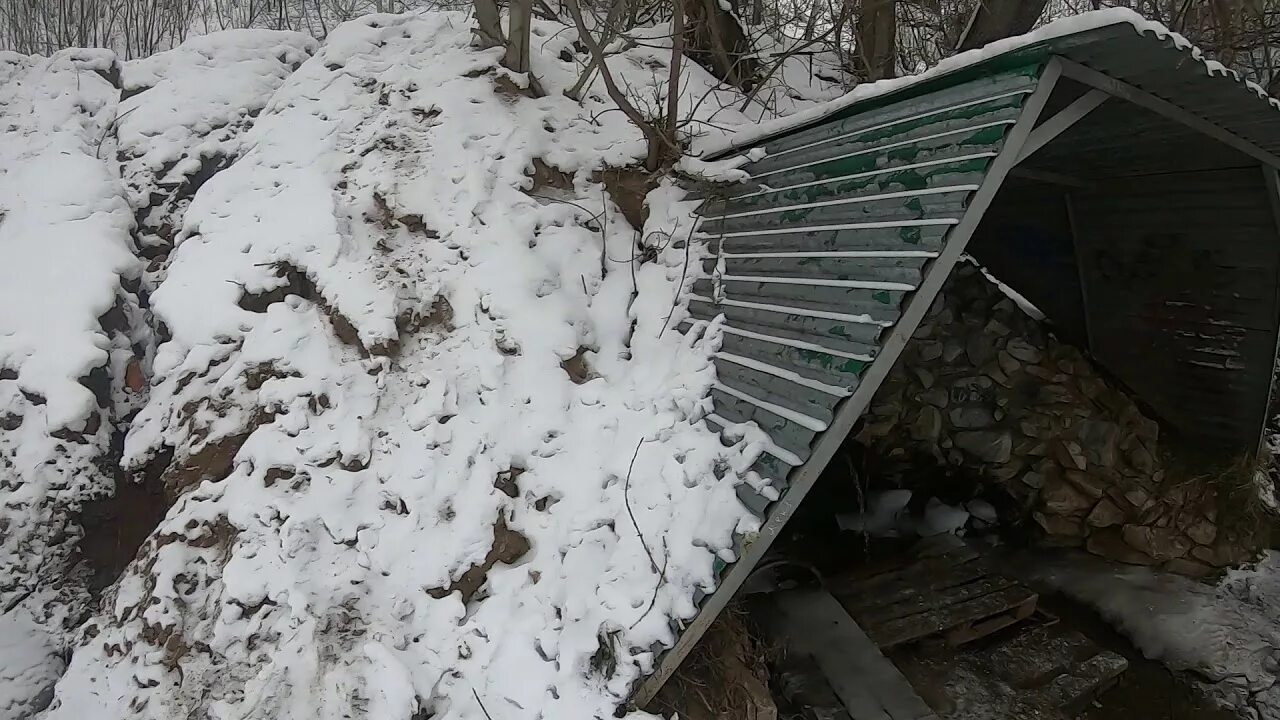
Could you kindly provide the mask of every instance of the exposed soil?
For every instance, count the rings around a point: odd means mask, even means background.
[[[79,519],[83,532],[80,544],[80,554],[91,570],[89,590],[96,595],[116,580],[137,554],[139,548],[163,518],[169,506],[158,475],[144,476],[133,482],[118,472],[113,496],[89,502],[82,508]]]

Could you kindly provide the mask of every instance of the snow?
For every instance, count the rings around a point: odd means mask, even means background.
[[[0,717],[8,719],[24,718],[43,708],[55,682],[64,668],[59,646],[53,640],[45,627],[28,613],[25,607],[0,615]]]
[[[126,98],[121,102],[116,134],[129,203],[138,216],[138,238],[146,253],[158,259],[143,280],[150,291],[164,278],[165,257],[190,199],[208,174],[231,163],[246,150],[240,141],[277,88],[316,49],[316,40],[299,33],[264,30],[233,30],[196,37],[174,49],[122,64],[121,81]]]
[[[692,151],[700,157],[709,157],[738,148],[756,144],[767,138],[808,124],[870,99],[901,90],[912,85],[949,74],[1009,52],[1045,41],[1113,25],[1130,25],[1137,34],[1152,34],[1158,39],[1171,41],[1179,49],[1188,50],[1192,58],[1201,64],[1209,75],[1226,77],[1238,83],[1244,83],[1249,91],[1280,109],[1280,99],[1271,98],[1263,88],[1252,82],[1245,82],[1240,75],[1216,61],[1206,59],[1202,51],[1183,36],[1154,21],[1148,20],[1129,8],[1112,7],[1060,18],[1028,33],[1004,39],[946,58],[922,73],[858,85],[850,92],[835,100],[756,124],[744,129],[735,128],[717,133],[709,132],[695,140]]]
[[[107,79],[118,66],[107,51],[71,50],[46,58],[0,53],[0,252],[0,429],[0,670],[0,719],[18,718],[39,707],[46,690],[61,669],[61,656],[90,603],[82,572],[75,564],[80,530],[74,517],[85,502],[110,492],[113,478],[99,466],[111,433],[93,392],[84,383],[112,361],[123,341],[120,330],[106,327],[99,318],[128,299],[120,284],[138,273],[129,245],[130,212],[112,160],[115,151],[109,128],[116,116],[116,92]]]
[[[462,14],[431,13],[420,16],[373,15],[344,25],[274,89],[257,120],[236,139],[238,159],[202,185],[181,217],[167,271],[150,302],[169,337],[156,351],[150,399],[131,425],[123,460],[136,469],[170,448],[175,456],[164,481],[180,497],[86,627],[46,718],[116,717],[238,719],[608,717],[696,610],[695,597],[714,590],[717,570],[734,557],[731,543],[759,526],[734,492],[761,447],[744,439],[727,448],[704,421],[718,331],[687,337],[674,331],[701,250],[670,247],[694,222],[682,191],[665,181],[648,193],[648,222],[633,228],[593,176],[593,170],[636,163],[645,150],[642,135],[604,100],[597,79],[581,105],[563,96],[583,61],[561,25],[536,24],[534,68],[548,96],[533,100],[495,84],[512,78],[497,66],[499,52],[473,50],[470,25]],[[637,88],[649,81],[662,52],[637,46],[610,59],[610,67]],[[535,158],[573,176],[571,188],[533,187]],[[686,72],[682,101],[690,111],[714,81],[697,67]],[[169,158],[190,151],[196,132],[157,150]],[[578,357],[587,375],[571,377],[561,364]]]
[[[48,58],[31,58],[0,52],[0,114],[5,118],[0,146],[0,245],[6,254],[0,272],[0,367],[16,372],[21,390],[44,397],[47,420],[55,429],[85,420],[95,403],[91,392],[76,380],[106,362],[107,353],[98,330],[98,317],[114,305],[120,277],[136,273],[136,263],[127,240],[131,216],[122,196],[119,180],[108,159],[114,156],[110,143],[104,142],[116,114],[115,89],[98,73],[108,71],[114,60],[106,51],[65,51]]]
[[[1141,567],[1113,565],[1094,558],[1075,556],[1063,559],[1036,559],[1032,569],[1038,578],[1074,598],[1092,606],[1130,638],[1145,656],[1200,677],[1206,690],[1222,702],[1259,718],[1280,717],[1280,623],[1276,610],[1280,605],[1280,556],[1271,553],[1255,566],[1233,570],[1217,584],[1207,584]]]

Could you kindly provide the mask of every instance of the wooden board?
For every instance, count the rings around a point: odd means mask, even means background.
[[[830,584],[842,604],[880,648],[886,649],[940,634],[952,644],[963,644],[983,637],[1027,618],[1035,611],[1038,595],[1016,581],[998,572],[976,551],[950,535],[951,540],[935,540],[924,547],[908,565],[869,576],[835,579]]]
[[[772,613],[776,634],[784,640],[789,652],[812,657],[849,713],[852,720],[937,720],[936,716],[892,663],[886,658],[832,595],[821,589],[803,589],[777,593],[772,597],[776,612]]]

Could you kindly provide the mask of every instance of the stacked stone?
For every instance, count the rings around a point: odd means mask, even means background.
[[[875,398],[857,439],[887,461],[888,472],[918,465],[922,456],[996,486],[1017,500],[1023,515],[1005,521],[1034,523],[1045,545],[1078,547],[1119,562],[1154,566],[1199,577],[1248,558],[1250,540],[1218,525],[1219,495],[1209,482],[1170,476],[1158,447],[1160,428],[1116,384],[1105,379],[1080,351],[1054,337],[1043,324],[1026,314],[973,264],[958,266]]]

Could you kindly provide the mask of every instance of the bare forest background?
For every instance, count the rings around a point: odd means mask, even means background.
[[[646,134],[650,147],[648,166],[653,170],[679,156],[683,140],[676,100],[681,61],[700,63],[728,89],[743,94],[743,110],[766,87],[786,86],[778,71],[797,56],[808,59],[809,73],[826,82],[847,86],[920,71],[957,52],[1028,31],[1048,21],[1104,7],[1125,6],[1184,35],[1214,57],[1275,95],[1280,94],[1280,0],[0,0],[0,49],[45,55],[67,47],[107,47],[129,60],[178,45],[189,36],[236,27],[302,31],[322,38],[337,24],[368,13],[441,9],[473,12],[480,44],[506,47],[504,64],[515,72],[530,72],[530,29],[535,17],[575,25],[586,58],[580,81],[566,93],[574,98],[599,79],[617,106]],[[662,41],[652,28],[665,28],[672,59],[665,97],[643,98],[616,83],[603,59],[627,47]],[[541,92],[535,76],[531,76],[531,93]]]

